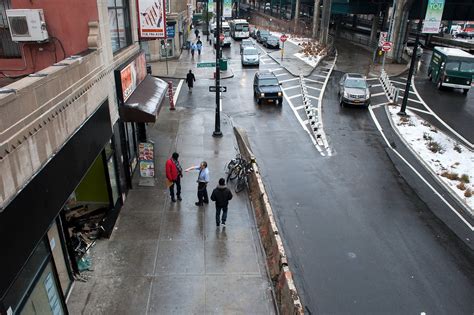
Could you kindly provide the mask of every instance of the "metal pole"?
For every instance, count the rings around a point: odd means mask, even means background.
[[[209,39],[209,15],[208,0],[206,0],[206,32],[207,36],[206,40],[208,43]]]
[[[295,10],[294,21],[294,33],[297,33],[298,27],[299,14],[300,8],[300,0],[296,0]]]
[[[222,133],[220,129],[220,70],[221,48],[220,36],[221,32],[221,16],[222,0],[216,0],[216,29],[215,33],[216,39],[215,38],[216,48],[216,71],[215,76],[216,98],[216,102],[215,125],[215,129],[213,133],[213,137],[221,137]]]
[[[401,108],[398,114],[402,116],[406,116],[406,109],[408,98],[409,93],[411,85],[411,81],[413,74],[415,66],[416,60],[416,56],[419,43],[419,38],[422,26],[422,19],[420,18],[417,28],[417,32],[412,55],[407,81],[405,89]]]

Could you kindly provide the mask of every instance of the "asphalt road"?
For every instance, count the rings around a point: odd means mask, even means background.
[[[473,259],[453,234],[431,212],[399,175],[385,151],[382,139],[366,110],[358,108],[340,108],[337,101],[336,86],[342,72],[334,72],[329,82],[323,102],[323,116],[325,129],[333,154],[325,157],[318,152],[287,101],[281,106],[270,104],[257,105],[252,96],[252,81],[256,68],[241,69],[238,44],[234,44],[223,52],[230,62],[236,77],[222,82],[229,88],[223,97],[223,124],[232,123],[246,129],[261,170],[265,184],[275,211],[299,289],[308,312],[315,314],[421,314],[472,314],[474,307],[474,272]],[[277,69],[278,65],[263,54],[260,69]],[[212,98],[206,95],[201,101],[204,107],[212,106]],[[298,82],[289,80],[283,86],[287,89]],[[279,81],[290,79],[290,74],[281,74]]]

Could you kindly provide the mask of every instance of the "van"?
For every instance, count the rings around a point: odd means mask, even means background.
[[[467,94],[471,86],[474,73],[474,56],[460,49],[443,47],[434,47],[433,53],[428,70],[428,76],[430,80],[436,84],[438,89],[445,87],[447,87],[463,89],[464,94]]]

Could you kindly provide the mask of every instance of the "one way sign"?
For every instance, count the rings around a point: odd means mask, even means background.
[[[209,86],[209,92],[216,92],[217,88],[216,90],[216,86]],[[225,92],[227,91],[227,87],[225,86],[220,86],[220,92]]]

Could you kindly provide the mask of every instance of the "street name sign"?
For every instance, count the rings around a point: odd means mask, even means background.
[[[216,86],[209,86],[209,92],[216,92],[217,88],[216,90]],[[227,87],[225,86],[220,86],[219,89],[220,87],[220,92],[225,92],[227,91]]]
[[[215,67],[216,65],[216,63],[214,62],[199,62],[197,65],[198,68]]]

